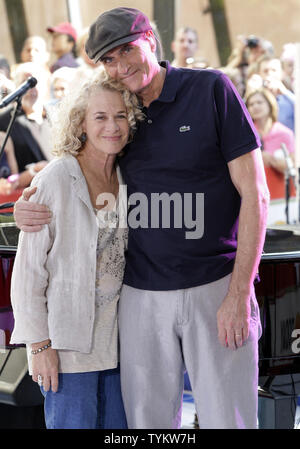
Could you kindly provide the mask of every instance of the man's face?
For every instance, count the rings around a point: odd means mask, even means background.
[[[263,61],[260,66],[260,76],[265,80],[271,77],[276,79],[281,80],[282,76],[282,72],[280,60],[275,58],[269,61]]]
[[[187,31],[185,32],[181,31],[177,36],[175,42],[174,40],[172,48],[176,58],[181,59],[181,58],[185,59],[190,58],[194,56],[197,50],[198,45],[196,35],[191,31]]]
[[[21,58],[22,62],[26,62],[45,63],[49,60],[49,55],[47,51],[46,46],[43,40],[39,38],[35,38],[33,37],[28,39],[27,39],[23,47],[21,54]]]
[[[157,65],[157,61],[155,55],[155,45],[154,40],[142,37],[130,43],[124,44],[106,53],[101,59],[106,71],[109,75],[111,77],[120,81],[131,91],[137,93],[141,91],[150,84],[155,73],[155,69]]]
[[[52,35],[52,41],[51,48],[53,52],[54,53],[59,57],[72,51],[73,46],[73,42],[71,41],[70,40],[68,35],[55,32],[53,32]]]
[[[60,100],[68,93],[69,87],[69,82],[62,78],[58,78],[54,81],[53,85],[53,89],[54,97],[59,100]]]

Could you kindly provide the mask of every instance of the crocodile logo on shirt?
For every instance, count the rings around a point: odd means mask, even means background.
[[[189,126],[183,125],[185,126],[181,126],[179,129],[179,130],[181,133],[185,132],[190,131],[191,127]]]

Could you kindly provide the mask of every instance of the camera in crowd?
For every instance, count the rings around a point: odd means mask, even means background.
[[[246,46],[250,48],[254,48],[258,47],[260,43],[260,39],[257,37],[253,35],[251,35],[247,38],[246,39]]]

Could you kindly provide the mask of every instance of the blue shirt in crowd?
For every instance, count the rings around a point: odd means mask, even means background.
[[[285,95],[281,94],[276,97],[278,106],[278,121],[289,128],[293,131],[294,131],[294,117],[295,101],[295,97],[293,93],[289,91],[289,95]]]

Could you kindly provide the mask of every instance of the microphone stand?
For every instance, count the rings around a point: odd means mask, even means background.
[[[285,173],[285,207],[286,223],[289,224],[289,208],[290,190],[290,178],[288,170],[286,168]]]
[[[15,121],[16,117],[19,112],[21,112],[22,107],[21,103],[22,99],[22,95],[17,98],[15,107],[14,108],[11,115],[11,119],[9,123],[8,127],[6,131],[6,135],[0,150],[0,163],[1,161],[4,150],[6,144],[12,127]]]
[[[298,201],[298,223],[300,223],[300,193],[299,195],[300,191],[300,167],[298,167],[298,193],[299,191],[298,196],[299,196]]]
[[[286,223],[289,224],[289,210],[290,190],[290,179],[291,179],[296,190],[296,185],[295,180],[296,172],[294,167],[289,155],[286,145],[282,142],[281,147],[281,148],[283,152],[285,161],[286,161],[285,178],[285,199],[286,203],[285,208],[286,219]]]

